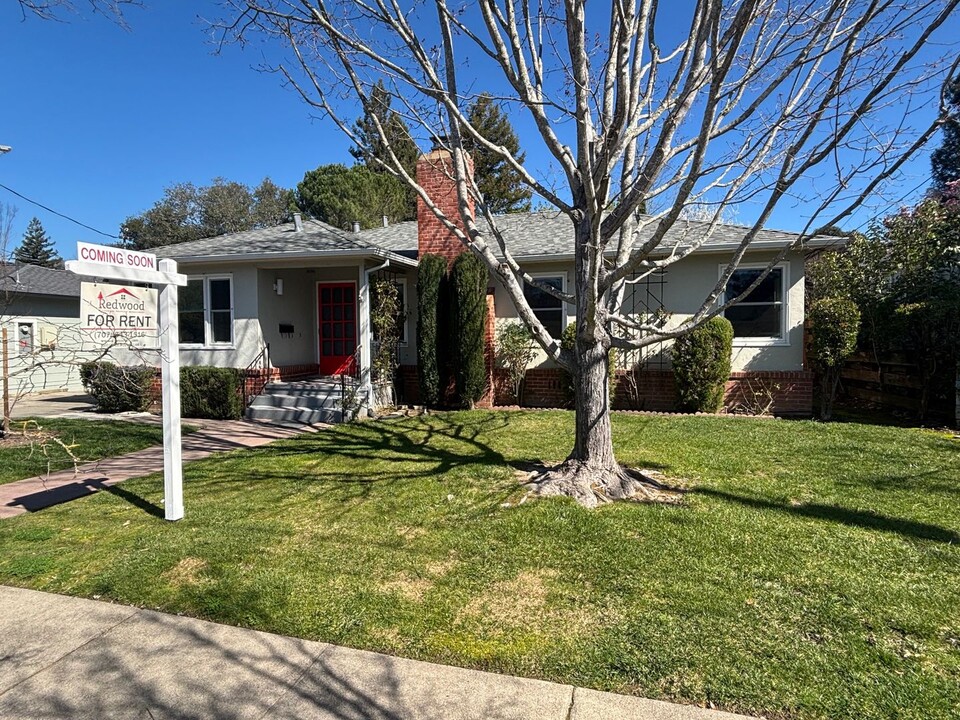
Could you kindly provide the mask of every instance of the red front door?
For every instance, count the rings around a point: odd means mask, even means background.
[[[319,283],[318,288],[319,350],[319,371],[321,375],[355,374],[356,370],[354,357],[357,346],[356,291],[354,283],[347,283]]]

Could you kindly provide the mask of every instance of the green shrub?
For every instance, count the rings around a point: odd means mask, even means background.
[[[497,331],[496,340],[497,359],[500,366],[505,371],[514,397],[518,404],[521,404],[522,385],[526,370],[535,355],[535,345],[533,337],[529,330],[524,324],[516,322],[509,322],[500,326]]]
[[[417,285],[418,303],[417,336],[418,375],[421,403],[430,406],[437,405],[440,399],[440,362],[438,356],[439,323],[441,311],[440,300],[441,288],[447,269],[446,259],[441,256],[433,254],[425,254],[419,261]]]
[[[181,397],[181,413],[182,417],[217,419],[238,419],[242,417],[244,407],[242,375],[238,369],[201,366],[197,367],[182,367],[180,371]]]
[[[860,313],[856,304],[848,298],[835,297],[818,300],[811,307],[809,315],[812,325],[811,361],[821,378],[821,419],[827,420],[831,419],[833,406],[840,375],[840,370],[845,359],[855,351],[860,327]]]
[[[401,308],[398,284],[384,276],[373,279],[370,290],[371,304],[370,318],[372,330],[377,341],[377,348],[372,359],[371,367],[374,383],[393,383],[399,362],[398,351],[398,344],[400,340]]]
[[[451,269],[451,281],[455,321],[453,327],[455,335],[453,344],[455,355],[455,373],[458,401],[462,406],[471,408],[483,395],[487,388],[487,375],[485,359],[485,329],[487,314],[486,293],[488,274],[481,260],[471,253],[465,252],[456,259]]]
[[[153,367],[121,367],[109,362],[99,361],[86,363],[81,366],[80,375],[84,388],[93,398],[97,407],[97,412],[110,413],[145,410],[151,402],[151,391],[156,372]]]
[[[682,412],[718,412],[723,406],[725,384],[730,375],[733,332],[732,324],[725,318],[717,316],[676,340],[672,348],[673,364],[678,409]]]

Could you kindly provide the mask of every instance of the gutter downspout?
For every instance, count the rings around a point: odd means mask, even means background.
[[[360,385],[361,395],[367,397],[367,406],[371,410],[376,408],[376,398],[373,392],[371,372],[372,368],[372,335],[370,321],[370,275],[391,265],[388,257],[383,263],[370,269],[361,268],[359,291],[359,308],[360,356],[359,360],[360,370]]]

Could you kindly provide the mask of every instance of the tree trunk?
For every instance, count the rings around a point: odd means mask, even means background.
[[[625,468],[618,463],[614,451],[611,428],[608,365],[610,341],[606,328],[600,320],[605,306],[603,299],[597,297],[596,274],[589,271],[589,251],[596,244],[578,241],[575,269],[577,308],[577,334],[571,373],[574,385],[575,411],[575,433],[573,450],[564,463],[543,473],[535,480],[538,494],[569,496],[585,507],[594,507],[601,503],[619,499],[638,499],[675,501],[677,496],[658,482],[639,471]],[[590,233],[589,224],[581,223],[577,228],[577,234]]]
[[[610,406],[608,374],[608,351],[604,349],[601,343],[578,338],[577,351],[578,372],[574,373],[575,411],[575,443],[569,459],[578,461],[594,467],[609,469],[619,467],[614,454],[609,410]]]

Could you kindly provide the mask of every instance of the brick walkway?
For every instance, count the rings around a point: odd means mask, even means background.
[[[163,446],[154,446],[130,454],[89,463],[70,469],[0,485],[0,520],[40,509],[88,495],[125,480],[163,471]],[[200,459],[215,453],[258,446],[306,432],[315,432],[318,428],[309,426],[296,427],[244,421],[203,421],[203,428],[183,437],[182,452],[184,463]]]

